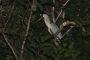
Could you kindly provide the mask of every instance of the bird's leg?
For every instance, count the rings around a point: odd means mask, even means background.
[[[57,31],[55,35],[54,33],[54,42],[56,46],[59,46],[59,43],[61,47],[64,47],[63,44],[62,40],[57,37],[59,36],[57,36],[60,32],[59,30],[58,33]]]
[[[49,33],[54,37],[53,41],[56,46],[60,45],[59,44],[56,38],[56,35],[52,32],[50,28],[48,28]]]
[[[50,30],[54,38],[53,40],[55,45],[58,46],[59,46],[60,41],[58,37],[56,36],[61,32],[57,33],[59,32],[55,33],[54,33]]]

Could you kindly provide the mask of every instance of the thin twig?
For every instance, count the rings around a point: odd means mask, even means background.
[[[62,17],[64,20],[65,16],[65,11],[63,9]]]
[[[4,39],[10,48],[14,55],[17,60],[17,56],[18,57],[15,51],[14,50],[14,49],[8,40],[9,39],[5,36],[4,31],[5,33],[5,29],[11,17],[12,13],[14,9],[14,5],[15,1],[13,1],[13,6],[12,4],[11,10],[9,14],[8,18],[5,24],[4,23],[4,27],[2,35],[3,35]]]
[[[32,13],[31,12],[29,19],[28,18],[28,23],[25,35],[25,37],[22,44],[21,49],[21,55],[20,53],[21,57],[20,55],[21,60],[22,60],[23,55],[24,51],[24,48],[26,40],[28,35],[30,24],[31,17]]]
[[[63,5],[63,7],[60,11],[55,21],[56,22],[63,12],[65,13],[63,10],[63,9],[70,0],[67,0]]]
[[[62,38],[70,32],[73,27],[74,29],[74,26],[71,27],[66,31],[62,37]]]
[[[42,20],[43,19],[42,15],[35,23],[36,23]]]
[[[7,20],[4,27],[5,29],[10,19],[14,9],[15,4],[14,6],[15,2],[14,0],[12,7],[11,6],[11,11],[10,12]]]
[[[71,0],[67,0],[63,5],[63,7],[67,5],[66,4]]]
[[[23,41],[21,48],[20,60],[22,60],[23,56],[24,50],[25,45],[28,34],[30,28],[28,27],[30,27],[30,23],[32,15],[32,6],[31,9],[30,15],[28,21],[27,27],[24,40]],[[33,7],[33,4],[32,5]]]
[[[62,13],[62,8],[58,15],[55,21],[56,22],[61,15]]]
[[[53,5],[52,10],[52,19],[55,24],[55,16],[54,11],[55,13],[55,7]],[[55,0],[53,0],[54,5],[55,4]]]
[[[16,59],[18,58],[16,57],[18,57],[13,48],[9,42],[7,38],[3,32],[2,34],[6,42],[12,51]]]

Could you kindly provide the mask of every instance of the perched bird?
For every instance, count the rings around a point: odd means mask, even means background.
[[[51,22],[49,16],[47,14],[43,14],[44,21],[46,25],[48,28],[49,33],[54,36],[55,40],[55,44],[58,45],[59,45],[60,40],[62,37],[62,35],[58,26],[53,22]]]

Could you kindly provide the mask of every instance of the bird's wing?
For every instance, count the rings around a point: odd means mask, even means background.
[[[59,29],[57,25],[53,23],[52,23],[50,28],[53,33],[56,33]]]

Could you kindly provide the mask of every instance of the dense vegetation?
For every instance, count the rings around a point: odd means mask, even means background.
[[[90,1],[88,0],[70,0],[67,4],[63,9],[65,13],[65,18],[63,19],[62,17],[57,20],[60,22],[56,24],[60,24],[67,20],[76,22],[76,27],[71,30],[62,40],[62,42],[63,46],[59,45],[61,46],[56,47],[54,44],[53,39],[50,34],[49,34],[46,26],[41,15],[43,11],[44,11],[49,14],[51,14],[50,13],[52,6],[55,6],[55,15],[57,18],[57,14],[58,16],[60,10],[62,9],[63,5],[67,0],[56,0],[54,4],[52,0],[17,0],[0,0],[0,60],[90,60]],[[32,5],[35,5],[33,8]],[[25,46],[24,44],[25,41]],[[23,50],[23,54],[22,52]],[[25,48],[22,48],[23,47]]]

